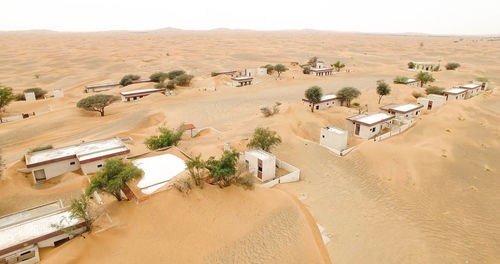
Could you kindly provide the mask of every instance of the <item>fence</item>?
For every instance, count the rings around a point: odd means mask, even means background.
[[[270,181],[260,185],[261,187],[266,188],[270,188],[280,183],[284,183],[295,182],[300,180],[300,169],[289,164],[281,160],[277,159],[276,158],[276,163],[277,167],[285,170],[289,172],[289,173],[276,179]]]
[[[413,119],[407,121],[409,122],[409,123],[402,125],[395,129],[391,130],[391,131],[378,136],[374,137],[374,141],[380,141],[388,138],[395,135],[399,134],[403,132],[414,125],[415,123]]]

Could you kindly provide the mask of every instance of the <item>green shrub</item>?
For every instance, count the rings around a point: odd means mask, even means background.
[[[272,74],[274,70],[274,66],[270,64],[266,64],[268,65],[262,66],[262,68],[266,68],[267,70],[267,74]]]
[[[184,132],[183,126],[181,126],[176,130],[171,130],[165,127],[159,127],[158,130],[161,134],[157,136],[152,136],[146,139],[144,143],[145,143],[148,149],[153,150],[159,149],[175,145],[181,140],[182,135]]]
[[[310,67],[304,67],[303,69],[303,73],[306,74],[310,74]]]
[[[414,92],[416,91],[412,92],[412,96],[417,99],[424,96],[423,95],[423,94],[418,92]]]
[[[161,89],[166,87],[164,86],[166,86],[164,82],[158,82],[160,83],[156,83],[154,86],[154,88]]]
[[[40,99],[44,97],[45,93],[46,95],[47,93],[48,92],[40,88],[29,88],[22,91],[25,93],[34,92],[36,99]]]
[[[393,83],[400,84],[406,84],[408,80],[408,78],[403,76],[396,76],[393,81],[395,82]]]
[[[170,80],[165,86],[167,89],[171,90],[175,89],[175,82],[174,80]]]
[[[459,66],[460,68],[460,64],[458,63],[447,63],[445,66],[446,69],[449,70],[454,70],[458,68]]]
[[[121,80],[120,81],[120,85],[125,86],[127,86],[133,83],[133,81],[141,79],[139,75],[130,74],[128,75],[123,76]]]
[[[185,71],[181,70],[175,70],[168,72],[167,77],[168,75],[168,79],[172,80],[176,79],[176,77],[180,76],[185,74]]]
[[[415,64],[414,62],[409,62],[408,65],[409,70],[410,69],[414,69],[416,65]]]
[[[157,83],[162,82],[168,78],[168,74],[163,72],[156,72],[150,75],[150,80]]]
[[[481,82],[489,82],[489,79],[485,77],[478,77],[474,80]]]
[[[104,116],[104,108],[111,104],[119,99],[118,97],[111,95],[99,94],[97,95],[93,95],[82,99],[77,103],[77,107],[89,111],[95,111],[99,112],[101,116]]]
[[[15,101],[25,101],[25,95],[20,93],[18,94],[16,94],[14,95]]]
[[[273,131],[269,130],[271,129],[258,127],[254,131],[254,133],[251,140],[250,141],[247,146],[249,148],[254,148],[263,150],[269,152],[273,147],[278,145],[282,142],[280,136],[276,134],[278,133],[275,131]]]
[[[182,74],[175,77],[174,81],[176,85],[181,86],[189,86],[192,79],[195,76],[186,74]]]
[[[211,72],[211,77],[214,77],[218,75],[216,72]]]
[[[426,94],[431,94],[442,95],[445,89],[440,87],[435,86],[431,86],[425,89]]]

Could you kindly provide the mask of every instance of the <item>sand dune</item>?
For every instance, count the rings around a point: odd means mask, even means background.
[[[278,131],[284,142],[273,151],[280,158],[301,169],[302,181],[275,187],[297,197],[305,197],[303,202],[315,220],[325,228],[331,239],[327,247],[331,260],[336,263],[493,263],[500,259],[500,210],[498,204],[500,141],[500,94],[498,90],[500,49],[497,43],[480,38],[437,37],[423,36],[392,36],[311,32],[162,31],[137,34],[125,32],[95,33],[0,33],[0,81],[20,92],[26,88],[38,86],[45,89],[64,88],[65,97],[32,103],[16,102],[10,105],[4,116],[49,107],[51,112],[24,120],[0,125],[0,148],[9,168],[0,182],[0,212],[5,213],[21,209],[25,200],[30,204],[62,194],[78,193],[82,187],[82,177],[77,174],[66,175],[44,190],[35,189],[22,174],[16,173],[17,162],[27,149],[48,143],[58,146],[111,136],[132,137],[135,141],[131,147],[133,152],[144,151],[143,139],[155,133],[159,125],[175,127],[184,122],[200,127],[213,127],[222,132],[207,131],[194,139],[185,134],[179,146],[194,155],[220,155],[224,141],[242,149],[255,127],[262,126]],[[56,263],[59,258],[69,262],[117,262],[126,259],[156,262],[153,255],[144,256],[141,250],[154,250],[158,257],[176,257],[177,262],[239,262],[238,257],[254,258],[262,263],[320,263],[321,247],[307,243],[318,239],[297,204],[274,189],[253,191],[206,189],[185,197],[173,192],[166,192],[138,206],[132,203],[110,203],[109,210],[117,226],[107,231],[78,240],[43,254],[48,263]],[[381,78],[389,82],[397,75],[414,76],[405,69],[409,60],[458,62],[462,65],[457,71],[437,71],[435,85],[448,88],[481,76],[489,77],[494,90],[463,102],[454,102],[421,116],[415,127],[400,135],[381,142],[355,141],[359,146],[347,156],[339,157],[308,141],[318,141],[320,127],[326,125],[343,127],[346,116],[357,114],[357,109],[335,108],[312,113],[299,102],[306,88],[319,84],[327,94],[346,86],[355,86],[363,92],[356,101],[373,112],[378,110],[375,82]],[[135,73],[145,77],[156,71],[167,71],[181,68],[197,76],[190,87],[176,89],[176,96],[152,96],[130,103],[116,103],[107,108],[105,117],[77,109],[75,103],[86,95],[82,91],[86,84],[116,81],[126,74]],[[268,63],[284,63],[291,68],[279,78],[267,76],[256,80],[256,85],[238,88],[225,85],[227,77],[210,77],[210,72],[261,66]],[[329,64],[341,59],[352,72],[324,78],[302,75],[299,68],[288,65],[291,61],[305,62],[310,56],[318,56]],[[415,101],[410,93],[423,89],[392,84],[392,93],[382,99],[382,103]],[[277,101],[282,102],[281,113],[269,118],[262,117],[259,110],[260,105],[272,105]],[[103,92],[118,95],[120,91],[153,85],[143,84]],[[244,211],[239,201],[245,198],[251,201]],[[159,226],[165,227],[161,239],[155,236]],[[133,244],[124,244],[122,237],[134,238]],[[227,203],[226,209],[217,208],[215,201]],[[222,227],[215,230],[205,227],[212,223]],[[275,221],[293,229],[277,227]],[[217,87],[215,93],[202,90]],[[292,236],[297,244],[280,242],[291,241]],[[228,208],[237,208],[238,215]]]

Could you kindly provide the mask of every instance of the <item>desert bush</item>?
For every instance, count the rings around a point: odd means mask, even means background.
[[[272,74],[274,70],[274,66],[270,64],[266,64],[268,65],[262,66],[262,68],[266,68],[267,70],[267,74]]]
[[[150,77],[149,77],[151,81],[159,83],[164,81],[165,80],[169,77],[167,73],[161,72],[156,72],[152,74],[151,73]]]
[[[342,107],[344,103],[345,102],[347,107],[350,107],[352,99],[358,98],[361,93],[357,88],[351,87],[345,87],[343,88],[337,92],[336,96],[340,99]]]
[[[303,74],[310,74],[310,67],[304,67],[303,70]]]
[[[190,179],[188,178],[180,178],[175,181],[172,186],[180,192],[186,195],[190,192],[192,188]]]
[[[269,130],[271,129],[258,127],[254,131],[254,133],[251,140],[250,141],[247,146],[249,148],[254,148],[263,150],[269,152],[273,147],[278,145],[282,142],[280,136],[276,134],[278,133],[275,131],[273,131]]]
[[[166,88],[166,84],[163,82],[159,82],[158,84],[157,82],[154,86],[154,88],[161,89]]]
[[[192,79],[195,76],[186,74],[182,74],[175,77],[174,81],[176,85],[183,86],[189,86]]]
[[[416,80],[420,81],[420,86],[423,87],[423,85],[428,83],[430,82],[434,82],[435,80],[433,76],[430,73],[426,72],[419,72],[415,77]]]
[[[313,57],[308,60],[308,64],[313,67],[316,67],[316,65],[318,61],[318,57],[315,56]]]
[[[171,80],[165,85],[165,89],[166,88],[170,90],[174,90],[175,88],[175,81]]]
[[[129,74],[124,76],[123,76],[119,83],[123,86],[127,86],[133,83],[133,81],[141,79],[139,75]]]
[[[45,150],[52,149],[53,149],[53,146],[51,145],[43,145],[45,146],[40,146],[33,148],[28,151],[29,154]]]
[[[399,84],[406,84],[408,80],[408,78],[403,76],[396,76],[393,81],[394,83]]]
[[[335,68],[338,73],[343,67],[344,69],[345,65],[346,64],[344,64],[339,61],[335,62],[337,63],[330,65]]]
[[[426,94],[433,94],[442,95],[445,89],[440,87],[434,86],[432,86],[425,89]]]
[[[489,79],[485,77],[478,77],[474,80],[481,82],[489,82]]]
[[[446,70],[454,70],[458,68],[459,66],[460,68],[460,64],[459,63],[455,63],[449,62],[451,63],[447,63],[445,66]]]
[[[412,96],[417,99],[424,96],[423,95],[423,94],[418,92],[414,92],[416,91],[412,92]]]
[[[104,108],[111,104],[119,99],[118,97],[111,95],[99,94],[97,95],[93,95],[82,99],[77,103],[77,107],[89,111],[95,111],[99,112],[101,116],[104,116]]]
[[[14,95],[15,101],[25,101],[25,95],[20,93]]]
[[[148,149],[153,150],[159,149],[175,145],[181,140],[182,135],[184,132],[183,126],[182,125],[174,131],[173,129],[171,130],[165,127],[159,127],[158,130],[160,133],[160,135],[154,136],[152,136],[146,139],[144,143],[145,143]]]
[[[104,164],[100,171],[98,171],[96,175],[91,178],[90,183],[86,191],[86,194],[89,195],[95,191],[108,193],[114,196],[118,201],[122,200],[120,192],[126,183],[134,179],[139,179],[142,175],[142,171],[138,168],[132,163],[127,162],[123,162],[120,158],[112,158],[104,160]]]
[[[176,77],[183,75],[185,75],[185,71],[181,70],[175,70],[168,72],[168,74],[167,75],[169,80],[173,80],[177,78]]]
[[[218,75],[216,72],[211,72],[211,77],[214,77]]]
[[[377,83],[376,91],[379,96],[378,104],[380,104],[381,100],[383,96],[388,95],[390,94],[391,90],[390,86],[383,80],[378,80]]]
[[[193,181],[195,185],[201,188],[203,188],[203,186],[205,181],[204,181],[207,175],[204,162],[201,158],[201,155],[199,155],[194,158],[190,160],[187,162],[187,166],[191,180]]]
[[[414,62],[409,62],[408,65],[409,70],[410,69],[414,69],[416,65],[415,64]]]
[[[288,69],[287,67],[282,64],[278,64],[274,66],[274,70],[278,73],[278,78],[279,78],[281,73],[287,71]]]
[[[236,185],[241,186],[245,189],[252,189],[254,188],[255,178],[248,170],[245,165],[246,164],[239,163],[236,168],[236,172],[233,178],[233,183]]]
[[[208,171],[211,178],[213,182],[218,184],[220,188],[229,186],[233,183],[234,179],[234,175],[236,174],[236,167],[239,156],[239,153],[235,151],[224,151],[224,152],[220,159],[216,159],[212,155],[205,163],[205,167]]]
[[[279,107],[281,104],[281,102],[276,102],[272,109],[272,111],[269,107],[265,106],[260,109],[262,114],[266,117],[267,117],[271,116],[280,112]]]
[[[40,88],[29,88],[22,91],[25,93],[34,92],[36,99],[40,99],[44,97],[45,93],[46,95],[47,93],[48,92]]]

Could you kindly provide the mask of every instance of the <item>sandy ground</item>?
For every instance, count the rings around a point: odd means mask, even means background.
[[[27,149],[49,143],[58,146],[111,136],[130,136],[134,139],[133,152],[144,151],[143,139],[154,133],[159,125],[175,127],[184,122],[200,127],[211,126],[222,132],[207,131],[192,139],[186,134],[179,146],[188,152],[206,157],[220,154],[224,141],[243,146],[255,127],[264,126],[278,131],[284,142],[273,152],[280,158],[301,169],[302,181],[275,187],[300,198],[315,220],[324,227],[331,238],[327,248],[331,260],[336,263],[493,263],[500,259],[500,209],[495,205],[499,203],[500,171],[500,92],[496,90],[462,102],[454,102],[421,116],[415,127],[400,135],[381,142],[362,142],[349,156],[339,157],[306,140],[318,141],[320,127],[326,125],[344,126],[344,118],[357,113],[357,109],[335,108],[312,113],[300,104],[304,90],[313,85],[320,85],[327,94],[349,85],[359,88],[363,93],[357,101],[373,112],[378,108],[375,87],[377,80],[384,79],[389,82],[397,75],[414,76],[405,69],[409,60],[455,62],[463,65],[456,71],[441,71],[433,74],[437,80],[434,84],[447,88],[483,76],[490,77],[492,87],[499,83],[499,43],[477,38],[410,36],[390,36],[309,32],[279,32],[223,31],[201,32],[163,31],[144,33],[111,32],[107,33],[54,33],[46,32],[0,33],[0,81],[18,91],[37,85],[48,90],[63,88],[66,96],[31,103],[15,102],[8,107],[6,115],[29,111],[35,107],[52,111],[29,119],[0,125],[0,147],[9,169],[0,182],[0,192],[5,203],[0,203],[0,213],[20,209],[22,203],[13,202],[24,196],[29,204],[40,194],[52,198],[61,193],[76,193],[82,188],[82,177],[69,175],[45,190],[35,189],[23,175],[15,172],[19,159]],[[108,262],[118,261],[121,257],[103,255],[98,250],[104,246],[115,252],[120,247],[120,232],[138,241],[127,256],[134,259],[148,240],[140,235],[143,229],[153,232],[147,224],[125,228],[160,204],[196,223],[214,212],[200,210],[192,215],[171,204],[190,203],[201,196],[216,200],[223,194],[208,190],[194,192],[187,199],[169,191],[142,204],[110,205],[111,215],[120,225],[90,238],[95,244],[79,239],[43,255],[52,261],[58,256],[71,260],[89,251],[89,261],[105,258]],[[169,71],[179,67],[197,76],[190,88],[178,88],[176,97],[153,95],[132,103],[116,103],[106,109],[106,117],[76,109],[75,103],[86,95],[82,91],[86,84],[119,80],[124,74],[137,73],[146,77],[156,70]],[[255,214],[250,222],[227,236],[219,247],[204,247],[199,256],[188,256],[189,237],[175,254],[182,260],[197,262],[223,262],[243,249],[234,241],[260,241],[268,227],[262,219],[289,218],[298,210],[292,199],[267,206],[259,219]],[[301,74],[300,69],[292,67],[278,79],[269,76],[258,78],[254,86],[237,88],[226,86],[222,78],[209,78],[210,71],[240,69],[274,63],[305,62],[310,56],[318,56],[329,64],[341,59],[353,72],[320,78]],[[410,92],[422,89],[392,84],[392,94],[382,99],[382,103],[415,102]],[[226,192],[237,200],[249,195],[266,204],[266,197],[277,195],[275,191],[258,190],[254,193],[232,189]],[[277,100],[283,103],[279,115],[263,118],[258,110],[261,105],[273,105]],[[310,237],[312,228],[301,221],[297,233],[312,245],[317,236]],[[286,263],[289,259],[282,252],[297,249],[289,245],[275,253],[278,259],[263,259],[262,262]],[[313,247],[296,258],[310,264],[313,256],[320,259],[319,249]],[[165,230],[160,243],[179,243],[182,235],[169,235]],[[176,218],[163,211],[166,230],[171,230]],[[230,210],[216,211],[235,220],[239,219]],[[271,236],[286,242],[289,234],[276,233]],[[208,234],[202,237],[207,246],[214,238]],[[122,89],[126,90],[152,86],[139,84]],[[186,232],[193,226],[185,225],[180,229]],[[202,91],[216,86],[217,92]],[[120,89],[104,92],[117,95]],[[295,208],[291,211],[283,210],[286,206]],[[122,216],[131,213],[130,220]],[[207,207],[216,205],[205,201]]]

